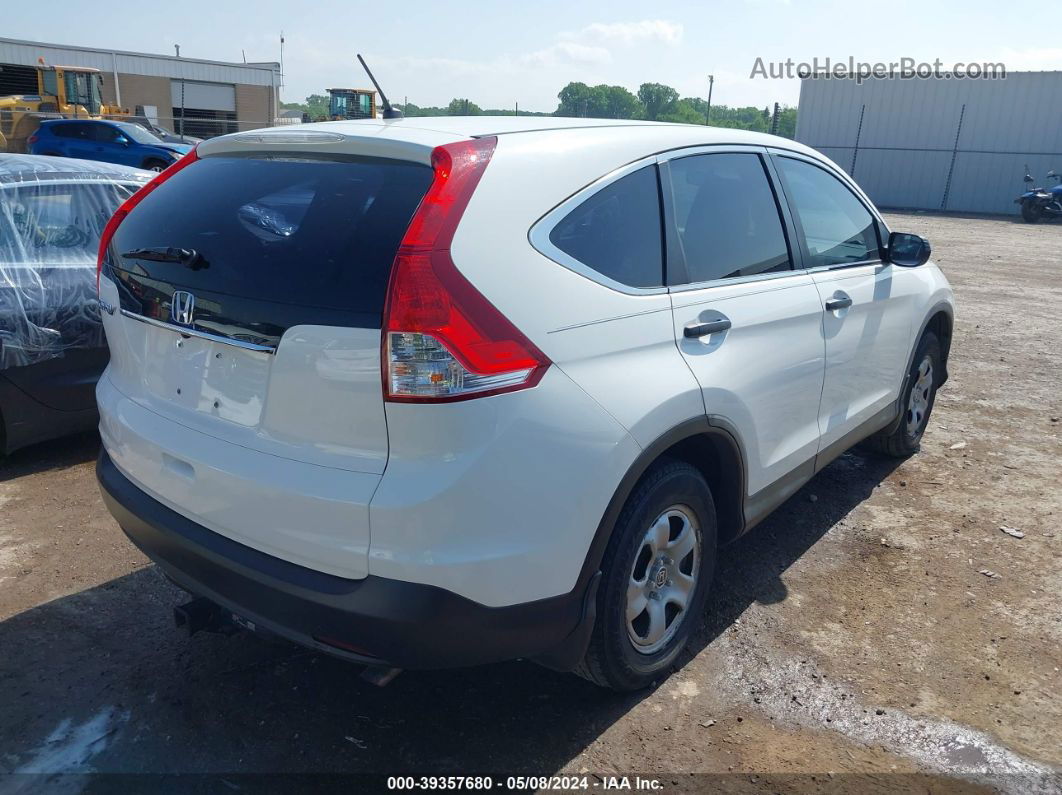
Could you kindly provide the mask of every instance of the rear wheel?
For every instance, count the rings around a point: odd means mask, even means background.
[[[865,444],[870,450],[894,457],[907,457],[917,452],[932,410],[943,369],[941,346],[936,334],[928,330],[920,340],[907,381],[907,386],[902,399],[903,413],[898,426],[892,433],[886,434],[880,432],[866,440]]]
[[[1021,210],[1022,219],[1029,223],[1036,223],[1040,221],[1042,217],[1042,208],[1038,205],[1032,202],[1026,202],[1022,203]]]
[[[597,618],[588,650],[576,673],[601,686],[626,691],[644,688],[666,673],[687,644],[690,634],[701,624],[716,557],[716,517],[711,491],[699,471],[683,461],[663,460],[652,466],[630,497],[618,519],[602,564],[602,578],[597,597]]]
[[[170,164],[160,160],[153,159],[145,162],[144,168],[157,172],[160,172],[166,168]]]

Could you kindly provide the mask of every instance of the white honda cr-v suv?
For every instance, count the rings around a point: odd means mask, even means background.
[[[209,139],[131,198],[111,220],[101,244],[100,298],[112,360],[97,389],[104,445],[97,469],[106,503],[130,538],[175,582],[198,598],[177,613],[192,630],[232,620],[354,661],[397,667],[444,667],[528,657],[621,690],[642,687],[669,669],[705,612],[718,547],[748,530],[841,452],[863,440],[888,455],[916,452],[946,370],[952,324],[952,293],[922,238],[890,232],[870,201],[836,165],[806,146],[775,137],[711,127],[578,119],[473,117],[334,122]]]

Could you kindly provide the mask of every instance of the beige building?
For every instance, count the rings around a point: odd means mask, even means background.
[[[237,63],[105,49],[87,48],[0,38],[0,96],[12,94],[33,94],[37,92],[36,65],[41,62],[54,65],[94,67],[102,72],[105,102],[118,105],[165,128],[192,136],[203,137],[273,125],[277,114],[278,90],[281,82],[280,63]]]

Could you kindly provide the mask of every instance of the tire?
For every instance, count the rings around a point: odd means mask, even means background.
[[[907,380],[907,385],[903,395],[901,405],[903,412],[898,425],[892,433],[880,432],[868,438],[864,444],[871,451],[898,458],[905,458],[917,452],[931,414],[943,370],[942,349],[936,334],[927,330],[919,342]],[[923,369],[928,361],[928,379]]]
[[[646,687],[667,673],[687,644],[692,632],[700,627],[716,561],[716,515],[711,491],[700,472],[686,462],[662,458],[648,470],[628,499],[616,523],[602,563],[602,579],[597,592],[597,617],[587,652],[575,673],[598,685],[620,691],[632,691]],[[646,606],[628,622],[628,598],[632,615],[640,602]],[[685,608],[678,604],[684,598]]]
[[[1023,202],[1021,208],[1022,219],[1028,223],[1036,223],[1040,221],[1042,217],[1042,209],[1041,207],[1030,202]]]
[[[150,170],[160,172],[169,166],[171,164],[156,159],[152,159],[145,162],[143,168]]]

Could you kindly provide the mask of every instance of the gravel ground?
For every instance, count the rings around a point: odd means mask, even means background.
[[[111,789],[117,779],[54,776],[61,773],[226,774],[219,778],[181,778],[180,792],[202,783],[206,791],[284,787],[291,779],[241,779],[243,773],[401,773],[588,774],[591,790],[610,774],[659,774],[667,788],[793,791],[1062,791],[1062,438],[1062,288],[1059,225],[1028,226],[1008,220],[895,214],[888,217],[893,228],[927,235],[958,296],[950,383],[941,392],[921,453],[902,463],[850,453],[837,460],[751,534],[723,552],[708,626],[679,670],[653,691],[617,697],[578,679],[519,662],[459,671],[405,672],[382,690],[361,680],[356,667],[289,646],[268,644],[251,635],[182,637],[172,628],[171,607],[185,599],[130,545],[102,506],[94,480],[95,436],[27,449],[0,463],[0,774],[0,791]],[[1001,525],[1022,531],[1021,539],[1002,533]]]

